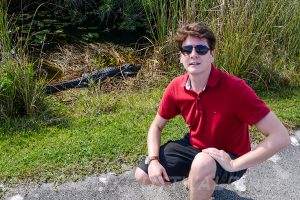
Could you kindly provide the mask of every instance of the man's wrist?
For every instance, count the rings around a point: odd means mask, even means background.
[[[145,164],[149,165],[152,161],[156,160],[159,161],[159,157],[157,156],[147,156],[145,160]]]
[[[148,166],[152,163],[158,162],[159,164],[159,160],[155,159],[156,160],[151,160],[148,165]]]
[[[231,160],[231,163],[230,163],[232,167],[232,172],[240,171],[241,169],[240,170],[237,162],[236,163],[236,158],[235,160]]]

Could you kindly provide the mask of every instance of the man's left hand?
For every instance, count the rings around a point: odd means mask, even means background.
[[[236,171],[236,170],[233,163],[234,163],[234,160],[232,160],[228,153],[227,153],[223,150],[219,150],[215,148],[206,148],[208,149],[203,149],[202,152],[204,152],[208,154],[216,160],[225,170],[229,172],[233,172]]]

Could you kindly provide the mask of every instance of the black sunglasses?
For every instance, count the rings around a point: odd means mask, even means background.
[[[207,53],[210,49],[210,48],[204,45],[198,45],[194,46],[190,45],[185,45],[187,46],[182,46],[180,49],[181,53],[185,55],[188,55],[192,53],[194,47],[196,51],[199,55],[203,55],[207,54]]]

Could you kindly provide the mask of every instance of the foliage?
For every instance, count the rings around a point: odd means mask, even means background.
[[[200,19],[204,19],[206,14],[204,11],[208,9],[211,6],[212,2],[210,1],[193,0],[193,1],[176,0],[172,1],[162,0],[142,0],[143,5],[146,13],[152,36],[156,43],[164,44],[167,39],[175,33],[179,25],[182,24],[196,21]]]
[[[8,7],[7,1],[6,0],[2,0],[0,6],[0,61],[5,59],[8,57],[11,50],[11,37],[9,36],[8,17],[7,13]]]
[[[239,1],[235,1],[221,5],[220,14],[213,15],[213,19],[219,19],[212,22],[212,28],[218,32],[219,41],[216,54],[218,55],[216,61],[217,65],[221,66],[227,71],[245,79],[254,86],[261,86],[265,88],[269,87],[274,88],[291,84],[299,84],[299,78],[298,73],[300,68],[296,68],[298,62],[296,57],[299,52],[299,47],[300,43],[298,35],[300,31],[294,20],[299,21],[300,7],[300,3],[296,1],[287,2],[283,1],[257,1],[249,0],[245,2]]]
[[[0,182],[32,180],[43,181],[62,181],[69,178],[77,179],[78,177],[111,171],[121,172],[135,165],[146,152],[146,135],[149,124],[155,114],[162,93],[167,83],[163,83],[167,76],[159,77],[160,70],[152,69],[153,65],[168,65],[168,74],[175,75],[178,60],[171,39],[179,24],[194,21],[203,21],[211,25],[217,34],[219,39],[216,51],[216,63],[224,69],[257,83],[270,85],[280,79],[292,82],[298,77],[299,65],[299,39],[297,35],[299,28],[295,24],[299,20],[297,6],[300,7],[295,0],[291,1],[291,5],[269,0],[265,2],[251,1],[227,1],[223,3],[216,1],[148,1],[144,0],[143,4],[146,10],[149,23],[152,28],[152,36],[155,40],[153,57],[145,59],[144,74],[148,69],[151,77],[150,83],[144,84],[147,80],[146,75],[140,77],[141,82],[128,82],[132,87],[128,89],[118,85],[117,92],[104,93],[96,84],[93,88],[65,92],[58,95],[45,97],[43,93],[43,80],[37,78],[33,65],[17,47],[12,45],[9,33],[11,29],[7,24],[7,16],[1,18],[1,40],[1,54],[4,55],[1,60],[0,94],[1,118],[8,119],[0,125]],[[81,5],[82,1],[57,1],[55,5],[65,2],[70,2],[64,8],[71,8],[65,16],[66,21],[81,25],[98,13],[100,18],[110,25],[111,16],[119,16],[105,13],[117,13],[121,2],[105,0],[91,8],[86,4]],[[300,128],[300,114],[299,105],[300,94],[298,89],[282,96],[277,93],[263,93],[263,98],[289,128]],[[57,60],[63,61],[65,65],[71,66],[71,60],[77,63],[83,62],[85,66],[103,67],[107,63],[121,63],[132,59],[130,50],[126,58],[118,55],[119,51],[109,46],[107,49],[112,53],[104,57],[100,46],[92,45],[100,53],[80,55],[75,59],[68,53],[66,57],[55,56]],[[57,30],[69,26],[60,21],[47,21],[42,25],[44,21],[29,15],[28,19],[34,23],[23,29],[34,34],[37,43],[43,44],[46,36],[53,33]],[[169,123],[164,130],[163,142],[181,137],[187,128],[182,118],[177,118]],[[41,109],[44,101],[57,114],[49,118],[33,115]],[[139,7],[138,1],[124,1],[127,7],[133,10]],[[32,118],[14,118],[8,116],[19,116],[32,114]],[[52,30],[49,23],[61,23]],[[45,8],[50,8],[49,1],[44,1]],[[59,9],[53,11],[58,18]],[[92,33],[86,37],[98,37]],[[155,86],[148,88],[155,81]]]
[[[59,98],[50,96],[47,100],[57,112],[64,112],[69,119],[53,124],[53,119],[46,119],[30,121],[25,119],[11,120],[0,125],[0,170],[0,182],[7,183],[11,181],[21,182],[27,180],[44,182],[69,180],[70,178],[75,180],[81,177],[110,172],[120,173],[135,166],[146,153],[146,146],[147,130],[156,112],[161,96],[166,84],[147,90],[143,87],[135,91],[120,87],[118,91],[106,93],[102,91],[85,89],[62,94]],[[288,92],[272,93],[263,92],[262,97],[285,124],[292,128],[300,128],[300,110],[295,108],[300,108],[300,89]],[[162,143],[180,138],[188,129],[182,118],[178,117],[168,123],[163,132]],[[255,138],[260,138],[256,133]]]
[[[282,86],[293,85],[300,85],[299,49],[300,43],[299,39],[300,27],[298,24],[300,20],[300,4],[298,0],[286,1],[282,0],[278,1],[273,0],[263,1],[250,0],[244,1],[235,0],[231,1],[192,0],[192,1],[181,0],[169,1],[164,0],[158,1],[142,0],[144,5],[152,35],[155,41],[156,46],[163,46],[161,53],[165,55],[165,60],[169,60],[168,63],[177,63],[177,56],[170,56],[167,52],[171,52],[174,47],[172,38],[178,26],[182,24],[197,21],[204,22],[212,28],[216,34],[218,40],[215,52],[216,58],[216,65],[231,73],[247,80],[251,85],[263,88],[276,88]]]
[[[12,59],[2,64],[0,71],[1,75],[0,80],[0,119],[19,116],[28,115],[32,115],[37,112],[41,105],[44,95],[44,84],[42,80],[37,80],[34,70],[33,65],[23,60],[21,61],[25,63],[18,62]]]
[[[10,7],[9,12],[11,16],[15,16],[16,23],[19,28],[21,33],[26,34],[30,32],[31,38],[32,39],[31,44],[38,46],[43,40],[43,34],[47,35],[46,39],[49,44],[53,43],[53,40],[73,40],[82,39],[88,41],[93,41],[101,39],[101,32],[116,30],[131,31],[144,30],[146,26],[143,9],[140,0],[126,0],[118,1],[108,0],[102,1],[90,0],[64,1],[60,0],[52,1],[48,0],[44,1],[39,0],[32,2],[28,0],[24,0],[19,2],[15,1]],[[65,37],[67,33],[69,37]],[[39,11],[35,14],[34,14],[37,10]]]
[[[178,27],[182,24],[197,21],[202,21],[212,27],[216,34],[218,39],[217,47],[215,51],[216,57],[216,65],[233,74],[245,79],[253,86],[257,88],[273,89],[284,86],[294,86],[300,84],[300,54],[299,50],[300,40],[298,36],[300,31],[298,24],[300,17],[300,4],[298,0],[287,1],[281,0],[277,1],[273,0],[263,1],[252,0],[242,1],[236,0],[230,1],[194,0],[190,1],[184,0],[169,1],[165,0],[129,0],[115,1],[111,0],[99,1],[79,1],[64,1],[60,0],[52,1],[37,1],[33,2],[25,1],[13,1],[16,5],[9,7],[10,14],[17,17],[21,32],[27,34],[31,31],[30,37],[32,39],[30,44],[40,45],[49,42],[54,38],[59,37],[64,40],[74,40],[79,36],[82,40],[89,41],[99,40],[103,37],[103,33],[110,33],[109,31],[118,29],[134,31],[141,30],[143,34],[150,31],[154,46],[152,60],[156,60],[156,66],[173,73],[176,69],[178,64],[178,55],[172,39]],[[33,15],[39,6],[39,11]],[[18,10],[19,7],[20,15],[16,14]]]
[[[56,103],[56,110],[63,110],[68,113],[69,119],[68,121],[58,125],[46,125],[50,119],[35,123],[24,119],[12,120],[8,123],[3,123],[0,127],[0,154],[1,158],[0,165],[1,169],[0,176],[0,182],[29,179],[39,181],[50,181],[57,180],[63,177],[76,179],[76,177],[81,176],[112,171],[121,172],[133,166],[146,152],[146,135],[148,124],[156,112],[156,107],[163,89],[158,90],[151,92],[144,92],[140,90],[136,92],[130,92],[123,88],[119,92],[107,93],[100,92],[91,94],[94,91],[84,90],[73,94],[73,100],[65,104],[63,100]],[[179,125],[175,125],[181,120],[177,119],[166,128],[167,134],[164,140],[177,138],[187,129],[183,122]],[[56,101],[57,98],[49,97],[50,102]]]
[[[1,5],[0,16],[0,32],[2,37],[0,41],[0,53],[2,56],[0,62],[0,75],[0,119],[7,119],[11,117],[14,117],[26,115],[33,115],[38,109],[43,99],[43,83],[42,79],[37,79],[34,68],[32,63],[28,62],[28,58],[25,58],[25,54],[23,48],[12,43],[12,35],[8,33],[10,33],[13,29],[9,20],[8,22],[7,11],[8,6],[7,1],[3,0]]]

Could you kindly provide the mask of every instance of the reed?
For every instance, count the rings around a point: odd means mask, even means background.
[[[0,42],[0,75],[0,119],[9,119],[13,117],[17,117],[26,115],[29,116],[36,114],[40,109],[43,104],[43,101],[45,97],[44,92],[44,87],[45,83],[44,79],[37,77],[33,64],[25,53],[24,46],[20,45],[15,41],[13,41],[11,32],[14,32],[12,24],[14,23],[8,20],[7,10],[9,5],[8,1],[4,0],[1,0],[0,15],[0,33],[1,37]]]
[[[9,36],[8,17],[7,13],[8,9],[8,4],[6,0],[1,0],[0,9],[0,50],[2,55],[0,55],[0,60],[2,60],[8,57],[9,57],[9,53],[11,50],[11,37]]]
[[[296,0],[287,1],[281,0],[268,0],[264,1],[252,0],[241,1],[237,0],[226,1],[222,0],[215,1],[209,0],[176,0],[172,1],[162,0],[142,0],[146,12],[148,17],[149,26],[156,45],[163,49],[161,46],[168,46],[174,48],[172,38],[177,29],[181,24],[196,21],[204,22],[212,28],[216,34],[218,39],[216,52],[216,65],[233,74],[245,79],[251,84],[260,87],[266,88],[290,85],[299,85],[299,68],[300,24],[300,2]],[[169,56],[166,52],[173,51],[169,47],[168,50],[160,53],[166,54],[165,59],[174,64],[178,63],[177,56]]]

